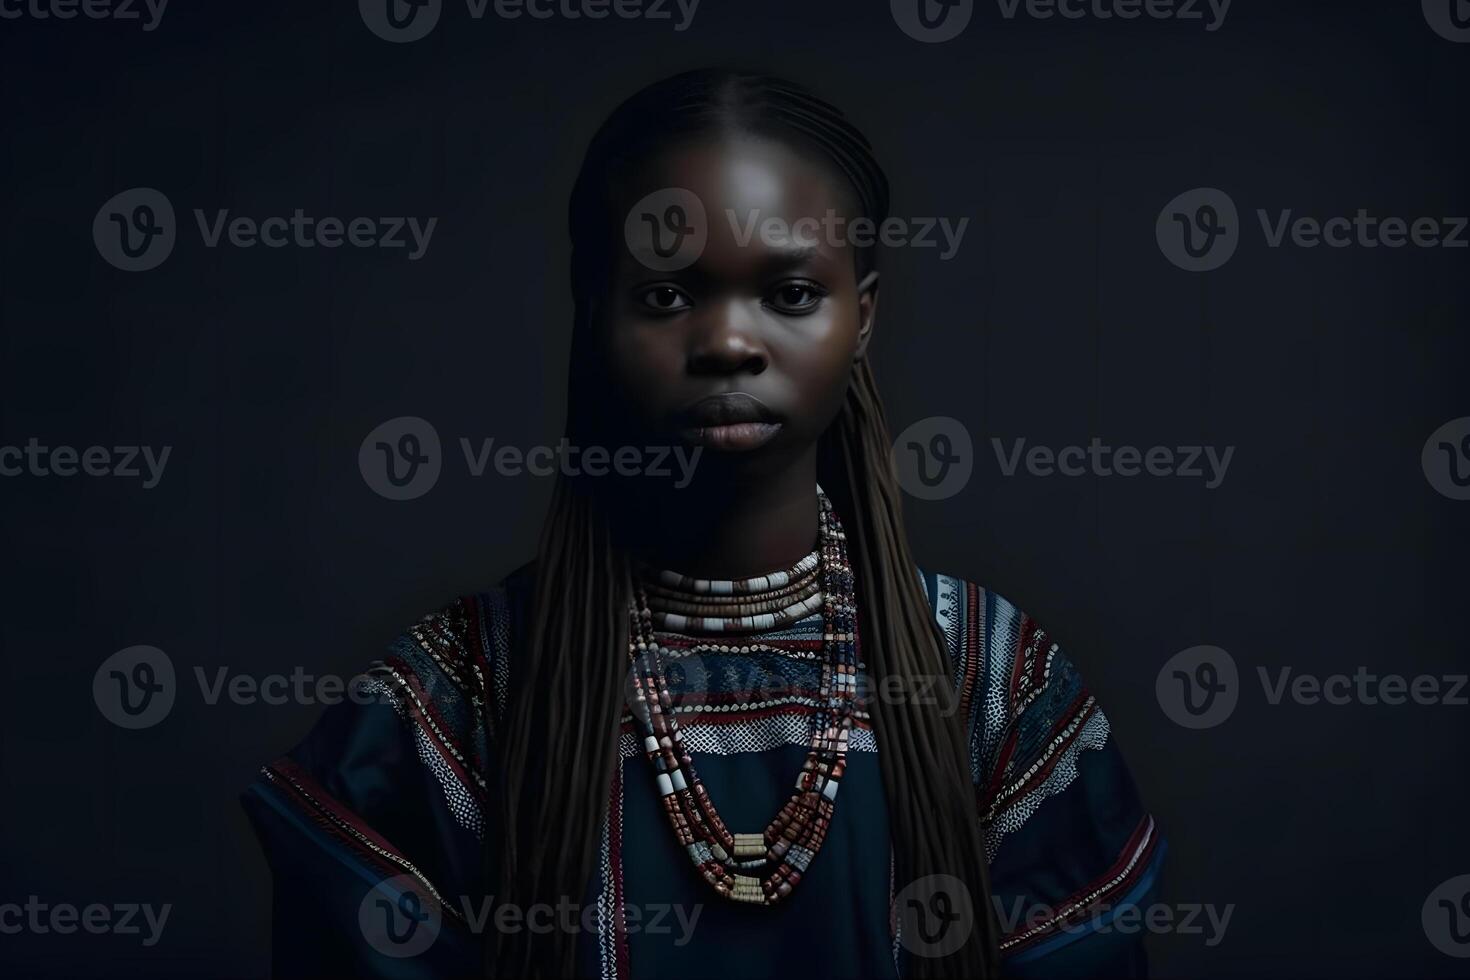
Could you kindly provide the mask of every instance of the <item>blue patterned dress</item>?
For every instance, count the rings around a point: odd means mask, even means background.
[[[353,701],[331,707],[297,748],[263,769],[243,800],[274,874],[273,959],[277,976],[469,977],[480,973],[478,934],[490,928],[569,928],[577,932],[581,976],[607,978],[774,977],[797,971],[803,977],[902,977],[911,958],[935,949],[899,908],[907,892],[896,881],[875,731],[860,708],[850,735],[845,776],[825,843],[789,899],[774,907],[742,905],[719,898],[698,875],[666,822],[650,768],[626,714],[603,823],[598,865],[584,896],[560,909],[508,910],[486,902],[482,861],[488,749],[502,720],[533,578],[529,564],[489,591],[460,599],[409,628],[362,678]],[[1003,598],[960,578],[919,572],[947,643],[990,866],[993,908],[1002,928],[1006,976],[1142,976],[1146,963],[1138,932],[1108,926],[1117,909],[1149,903],[1165,849],[1159,830],[1137,796],[1102,713],[1073,666],[1045,631]],[[821,612],[782,630],[729,639],[657,633],[680,684],[678,719],[703,783],[731,830],[761,830],[786,801],[807,753],[821,674]]]

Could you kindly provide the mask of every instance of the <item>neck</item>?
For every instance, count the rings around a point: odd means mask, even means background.
[[[637,501],[634,549],[639,557],[655,567],[703,578],[735,579],[759,575],[791,566],[816,547],[819,524],[816,491],[816,448],[776,473],[743,477],[729,468],[710,467],[682,490],[664,488]]]

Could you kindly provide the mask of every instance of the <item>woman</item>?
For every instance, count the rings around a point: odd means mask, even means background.
[[[866,354],[876,322],[878,279],[874,247],[817,231],[886,217],[888,187],[865,138],[835,109],[787,81],[740,72],[698,71],[653,84],[621,105],[595,134],[571,197],[574,324],[567,435],[576,446],[677,446],[701,453],[688,483],[622,471],[559,477],[536,559],[487,592],[462,598],[410,628],[363,680],[352,703],[330,709],[301,746],[264,770],[245,802],[275,872],[275,966],[280,975],[354,972],[388,976],[843,977],[1141,974],[1138,937],[1107,927],[1114,908],[1149,896],[1164,848],[1108,736],[1108,723],[1051,637],[1003,598],[962,579],[918,570],[906,542],[882,409]]]

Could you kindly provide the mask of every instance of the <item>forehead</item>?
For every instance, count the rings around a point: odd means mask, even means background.
[[[845,214],[849,209],[848,195],[843,193],[843,178],[813,150],[795,147],[783,141],[754,134],[737,132],[682,141],[654,155],[624,179],[622,191],[640,196],[661,187],[683,187],[695,193],[709,206],[771,210],[794,209],[820,213],[830,208]]]
[[[669,146],[629,169],[613,186],[612,202],[620,218],[641,209],[664,213],[671,202],[680,210],[665,222],[670,227],[701,221],[708,234],[700,265],[723,259],[754,259],[782,239],[761,234],[761,224],[775,220],[785,229],[804,218],[855,217],[851,192],[844,177],[816,151],[790,145],[784,141],[742,132],[689,139]],[[651,244],[642,241],[644,230],[653,235],[660,220],[657,216],[644,227],[635,221],[630,226],[628,245],[639,254]],[[834,258],[849,251],[842,241],[822,241],[812,258]]]

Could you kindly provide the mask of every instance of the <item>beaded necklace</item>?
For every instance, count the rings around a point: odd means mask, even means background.
[[[631,710],[644,735],[643,743],[669,823],[699,872],[718,894],[737,902],[773,905],[790,895],[820,848],[832,818],[852,724],[858,660],[854,580],[845,545],[846,537],[826,495],[819,486],[819,548],[787,571],[740,581],[700,580],[665,571],[658,576],[666,592],[678,588],[698,595],[759,597],[763,591],[796,589],[782,594],[782,613],[743,611],[739,601],[684,600],[705,610],[701,616],[662,611],[660,622],[666,630],[687,629],[693,624],[712,632],[767,630],[823,607],[825,659],[811,746],[790,798],[762,833],[730,833],[697,776],[678,725],[653,634],[655,619],[644,584],[636,582],[630,614]],[[802,595],[808,587],[794,584],[809,574],[817,584],[816,591]],[[716,610],[723,607],[734,615],[722,617]]]

